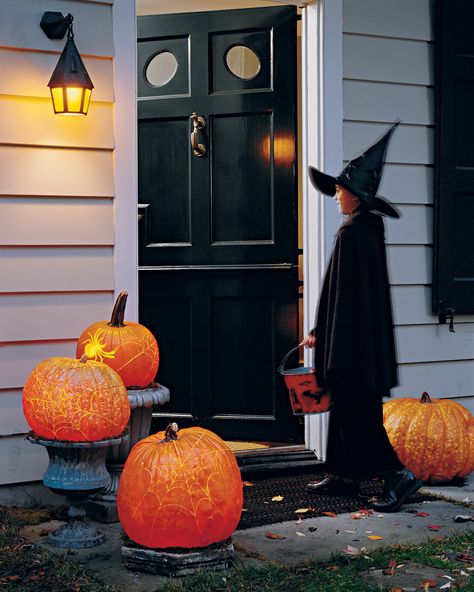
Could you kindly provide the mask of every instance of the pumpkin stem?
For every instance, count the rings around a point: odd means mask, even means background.
[[[110,323],[109,321],[108,326],[119,328],[125,326],[124,320],[125,310],[128,295],[127,291],[122,291],[118,296],[114,305],[112,313]]]
[[[85,353],[84,353],[79,360],[81,363],[85,363],[90,359],[92,359]]]
[[[166,428],[165,433],[165,437],[162,441],[162,443],[164,443],[177,440],[178,436],[177,437],[178,428],[179,430],[177,423],[174,422],[169,424]]]
[[[422,403],[432,403],[431,399],[428,393],[427,392],[423,392],[420,401]]]

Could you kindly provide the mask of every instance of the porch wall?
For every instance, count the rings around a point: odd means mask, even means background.
[[[343,132],[344,158],[348,159],[370,144],[398,117],[402,122],[391,142],[380,193],[396,204],[402,213],[400,221],[386,221],[388,252],[399,362],[400,385],[394,392],[394,396],[416,396],[425,390],[434,396],[454,398],[474,412],[474,316],[456,316],[455,333],[449,333],[447,325],[438,325],[438,318],[431,313],[431,300],[433,241],[434,77],[433,14],[434,4],[433,0],[344,0],[343,19],[343,85],[344,117]]]
[[[114,189],[113,54],[112,1],[66,0],[3,0],[0,30],[0,249],[0,484],[41,479],[46,465],[46,454],[44,450],[25,441],[24,434],[29,429],[23,417],[21,401],[22,387],[26,378],[35,365],[49,356],[75,356],[75,339],[93,321],[108,318],[113,302],[114,278],[114,229],[113,206]],[[54,115],[47,85],[66,40],[49,40],[39,26],[42,14],[48,9],[74,14],[75,41],[95,86],[88,116],[71,117]]]

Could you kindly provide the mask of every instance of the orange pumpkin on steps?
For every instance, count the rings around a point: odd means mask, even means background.
[[[83,331],[78,340],[76,351],[76,355],[79,359],[84,353],[90,358],[104,363],[114,369],[121,377],[126,387],[145,387],[152,383],[157,373],[159,364],[159,351],[157,341],[153,335],[147,328],[140,324],[124,320],[125,308],[128,295],[126,291],[121,291],[115,303],[110,322],[106,321],[96,322]]]
[[[180,430],[178,435],[176,424],[170,424],[165,432],[160,432],[138,442],[133,448],[126,462],[120,481],[117,497],[117,506],[120,521],[127,535],[138,544],[152,548],[182,547],[187,548],[203,547],[227,539],[235,529],[239,521],[242,509],[243,497],[241,475],[234,455],[228,446],[213,432],[197,427]]]
[[[433,399],[424,391],[420,400],[413,398],[394,399],[384,404],[384,425],[390,440],[401,462],[421,480],[433,482],[449,481],[455,477],[467,476],[474,468],[474,419],[470,412],[461,405],[448,399]]]
[[[126,389],[117,373],[107,366],[99,362],[56,357],[46,359],[32,370],[24,386],[23,393],[23,407],[25,418],[32,429],[37,435],[47,439],[79,442],[100,440],[119,436],[127,426],[130,414],[130,406]]]

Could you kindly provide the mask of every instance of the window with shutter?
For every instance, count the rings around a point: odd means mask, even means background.
[[[435,66],[436,70],[435,86],[436,108],[436,172],[433,289],[433,312],[442,315],[474,313],[474,34],[474,2],[470,0],[436,0]]]

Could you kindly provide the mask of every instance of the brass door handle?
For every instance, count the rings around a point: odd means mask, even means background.
[[[193,153],[196,157],[202,157],[206,154],[207,150],[204,144],[199,143],[199,135],[200,131],[205,127],[206,123],[205,119],[199,116],[194,111],[190,117],[193,121],[193,131],[191,134],[191,145]]]

